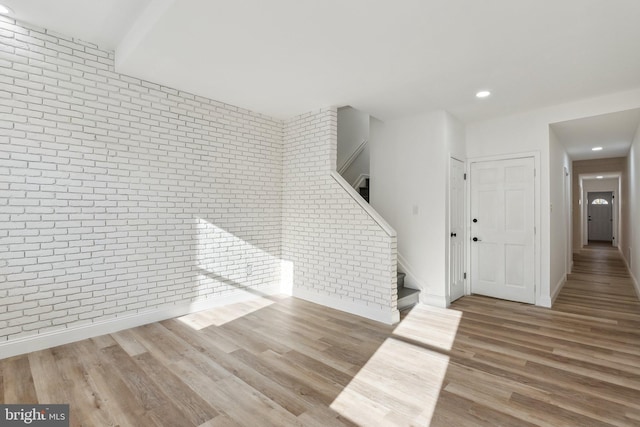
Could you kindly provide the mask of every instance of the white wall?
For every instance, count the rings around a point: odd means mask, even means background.
[[[363,201],[358,202],[359,197],[352,189],[350,194],[332,175],[336,157],[336,110],[321,110],[290,119],[284,124],[283,260],[293,268],[293,295],[297,297],[388,323],[399,320],[396,290],[396,236],[392,229],[385,230],[366,210],[371,208]]]
[[[551,276],[550,266],[551,252],[551,225],[550,206],[551,202],[550,185],[561,186],[561,182],[550,182],[550,145],[549,124],[568,120],[625,110],[640,107],[640,89],[629,91],[558,105],[499,118],[467,124],[466,144],[468,158],[487,156],[506,155],[534,151],[540,154],[540,180],[538,212],[540,217],[540,258],[539,285],[537,291],[537,303],[546,306],[550,306],[552,297],[550,280]]]
[[[336,170],[340,171],[344,165],[359,147],[363,141],[369,140],[370,116],[365,113],[351,107],[343,107],[338,109],[337,118],[338,122],[337,127],[337,151]],[[353,162],[342,174],[346,181],[353,185],[358,179],[361,174],[369,175],[370,167],[370,152],[368,144]]]
[[[628,219],[625,225],[627,230],[626,239],[622,240],[620,250],[625,258],[632,274],[638,296],[640,297],[640,224],[637,222],[640,217],[640,125],[634,139],[631,149],[627,158],[627,175],[628,177],[625,202],[623,206],[623,214]]]
[[[398,232],[398,254],[401,266],[407,271],[407,286],[422,289],[420,301],[442,306],[447,304],[447,244],[447,186],[449,157],[452,152],[464,159],[464,132],[461,124],[443,110],[384,122],[372,120],[371,135],[371,175],[372,179],[371,204]]]
[[[570,186],[571,172],[571,162],[564,148],[550,127],[549,131],[550,193],[550,233],[551,237],[550,244],[550,289],[552,300],[557,296],[570,270],[571,264],[569,260],[572,255],[571,244],[570,212],[571,208]]]

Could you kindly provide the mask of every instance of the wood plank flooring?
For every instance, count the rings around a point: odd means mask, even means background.
[[[343,426],[357,425],[386,426],[627,426],[640,425],[640,305],[625,267],[616,250],[604,247],[587,248],[575,257],[575,268],[552,310],[477,296],[462,297],[449,310],[418,306],[403,314],[401,324],[391,327],[292,298],[273,298],[216,309],[0,361],[0,401],[4,403],[70,403],[72,426]]]

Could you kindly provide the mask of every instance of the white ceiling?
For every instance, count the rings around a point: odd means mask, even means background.
[[[640,87],[640,0],[395,0],[85,0],[0,0],[13,8],[18,19],[111,48],[115,47],[118,71],[282,118],[321,107],[350,105],[384,120],[422,111],[445,109],[467,122],[617,91]],[[473,96],[480,89],[491,89],[493,96],[480,101]]]
[[[556,135],[565,148],[572,160],[584,160],[600,158],[625,157],[628,153],[636,132],[640,123],[640,109],[633,109],[619,112],[561,122],[550,125]],[[590,149],[598,146],[603,147],[602,151],[595,152]]]

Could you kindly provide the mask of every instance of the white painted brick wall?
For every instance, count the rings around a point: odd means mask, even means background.
[[[336,109],[327,109],[299,116],[285,123],[284,144],[283,241],[283,258],[293,263],[293,290],[295,295],[319,302],[334,302],[339,306],[364,306],[369,314],[379,311],[383,313],[394,313],[397,308],[396,281],[396,238],[388,235],[329,174],[335,169],[336,157],[337,117]]]
[[[114,72],[113,52],[104,51],[93,45],[0,17],[0,342],[45,333],[148,310],[223,296],[239,288],[254,288],[279,282],[282,234],[282,162],[283,124],[271,118]]]

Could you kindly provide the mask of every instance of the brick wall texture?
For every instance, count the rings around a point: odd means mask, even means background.
[[[369,305],[392,309],[389,265],[395,262],[395,243],[386,239],[355,202],[328,175],[335,164],[336,111],[330,110],[283,121],[114,72],[114,54],[99,47],[0,17],[0,343],[180,304],[205,301],[245,288],[255,289],[280,283],[280,259],[294,261],[295,286]]]
[[[332,177],[330,173],[335,167],[336,157],[337,111],[329,109],[306,114],[287,121],[284,129],[283,258],[293,263],[294,295],[313,300],[338,299],[347,304],[358,303],[368,307],[370,312],[377,310],[389,314],[396,309],[396,238],[388,235]]]

